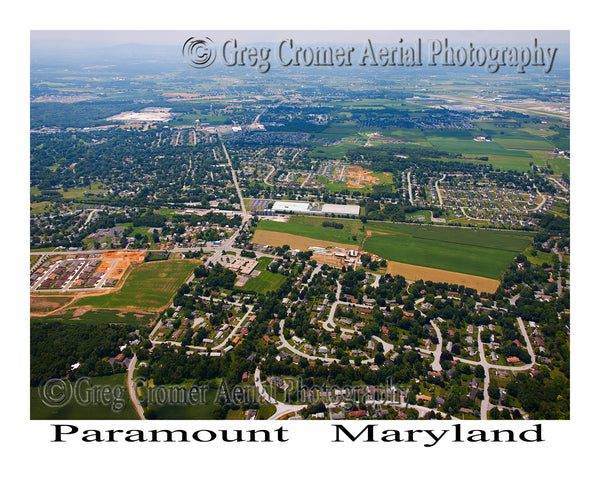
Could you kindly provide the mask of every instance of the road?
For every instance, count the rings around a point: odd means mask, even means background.
[[[236,173],[224,143],[221,142],[224,153],[231,171],[233,181],[239,198],[240,206],[242,213],[242,226],[249,220],[249,216],[246,210],[245,204],[244,203],[242,194],[239,185]]]
[[[432,366],[432,370],[438,372],[442,370],[440,361],[442,350],[443,340],[441,332],[439,328],[433,320],[430,322],[435,331],[438,341],[435,352],[433,353],[434,359]]]
[[[140,420],[145,420],[144,412],[136,393],[136,387],[133,382],[133,374],[137,362],[137,358],[135,354],[134,355],[130,362],[128,367],[127,382],[129,394],[131,400],[135,408]]]
[[[552,181],[561,188],[564,192],[568,193],[569,191],[569,189],[563,185],[554,178],[550,176],[548,176],[544,177]]]
[[[536,185],[534,183],[534,187],[538,196],[542,197],[542,202],[530,211],[530,212],[534,212],[537,211],[542,208],[542,206],[546,203],[547,197],[541,194]]]
[[[435,185],[436,191],[438,196],[440,208],[443,208],[443,202],[439,187],[438,182],[440,182],[444,180],[446,176],[446,174],[443,174],[442,178],[440,180],[436,180]]]
[[[100,211],[99,209],[92,209],[83,225],[79,228],[79,231],[81,231],[92,219],[96,213]]]
[[[218,345],[213,347],[214,350],[219,350],[223,348],[227,343],[247,321],[248,317],[252,314],[253,310],[253,305],[249,305],[246,314],[242,317],[238,323],[232,330],[226,338]]]
[[[274,185],[267,180],[274,174],[276,170],[274,166],[273,165],[269,165],[269,166],[271,169],[271,170],[264,179],[264,183],[270,186],[272,186]]]
[[[31,266],[30,273],[35,272],[36,269],[48,258],[48,254],[42,254],[40,257],[32,267]]]
[[[304,188],[306,184],[310,179],[312,177],[312,173],[313,172],[309,173],[307,177],[304,179],[303,183],[302,183],[300,188]]]
[[[337,359],[325,356],[323,357],[312,355],[307,354],[297,349],[288,342],[284,335],[285,319],[282,319],[279,324],[280,327],[279,332],[279,338],[282,343],[279,348],[285,348],[297,355],[305,358],[309,360],[322,360],[326,364],[330,364],[338,360]]]
[[[562,297],[563,290],[561,274],[563,258],[561,254],[558,250],[556,246],[553,247],[553,251],[558,257],[559,261],[561,265],[558,270],[557,283],[557,293],[559,298]]]
[[[411,172],[410,170],[407,174],[408,191],[409,195],[409,201],[411,205],[414,205],[412,191],[411,181],[410,178]]]
[[[297,405],[287,404],[280,402],[268,394],[262,384],[260,377],[260,370],[258,365],[254,373],[254,380],[255,386],[258,392],[265,401],[269,404],[275,405],[277,411],[267,420],[274,420],[279,418],[290,413],[300,411],[308,405]]]

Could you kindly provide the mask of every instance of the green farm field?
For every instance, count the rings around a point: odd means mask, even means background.
[[[373,235],[367,239],[364,246],[365,250],[392,261],[411,264],[455,272],[495,279],[499,277],[515,256],[516,252],[470,245],[418,238],[400,235]]]
[[[88,306],[93,308],[106,309],[132,308],[146,311],[151,310],[158,310],[166,306],[177,290],[192,273],[198,262],[193,260],[170,260],[166,261],[146,263],[132,266],[132,270],[121,289],[104,295],[84,297],[73,304],[74,307]]]
[[[463,273],[490,278],[497,279],[517,254],[525,249],[531,242],[532,237],[525,233],[478,229],[471,229],[414,225],[378,223],[374,222],[368,224],[373,234],[365,239],[363,249],[392,261]]]
[[[460,138],[446,137],[428,136],[427,139],[433,147],[439,150],[451,153],[468,155],[470,154],[488,156],[492,155],[523,158],[529,159],[532,156],[524,149],[512,149],[506,148],[497,141],[487,142],[477,142],[470,138]]]
[[[522,251],[531,241],[533,235],[529,232],[505,231],[489,229],[456,228],[440,226],[405,224],[398,224],[383,222],[368,222],[366,226],[369,231],[386,233],[448,243],[452,243],[518,252]]]
[[[358,220],[354,220],[323,217],[309,217],[292,215],[287,223],[264,220],[259,222],[257,229],[271,231],[286,233],[327,241],[348,244],[355,244],[357,240],[352,237],[359,239],[361,234],[365,234],[360,230],[362,223]],[[330,227],[322,227],[323,221],[333,221],[344,225],[344,229],[338,229]]]
[[[458,228],[408,224],[397,224],[385,222],[369,222],[364,226],[359,220],[343,219],[332,220],[344,224],[344,229],[336,229],[322,226],[323,218],[292,216],[288,223],[265,221],[259,222],[258,229],[287,233],[320,240],[350,244],[361,244],[363,250],[391,261],[462,273],[494,279],[498,279],[514,257],[531,243],[532,238],[531,233],[485,229]]]
[[[320,158],[333,159],[338,160],[344,157],[349,149],[355,148],[361,143],[349,142],[342,142],[336,145],[326,146],[320,145],[313,148],[308,157],[315,158]]]

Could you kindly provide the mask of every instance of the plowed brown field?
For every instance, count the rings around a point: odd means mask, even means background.
[[[289,245],[291,248],[306,251],[311,246],[324,248],[329,246],[334,247],[338,247],[357,250],[358,246],[327,241],[285,233],[261,230],[257,230],[251,242],[264,245],[277,246]]]
[[[400,275],[409,280],[413,281],[421,279],[427,281],[453,283],[476,289],[479,292],[486,292],[491,293],[495,292],[501,282],[497,280],[455,272],[419,266],[396,262],[388,261],[388,265],[386,273],[393,275]]]

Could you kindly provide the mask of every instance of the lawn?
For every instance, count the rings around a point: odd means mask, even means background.
[[[265,270],[272,261],[273,259],[270,257],[263,256],[256,259],[258,261],[258,265],[254,269],[258,270],[262,271]]]
[[[241,289],[245,291],[253,291],[259,294],[265,294],[270,291],[273,292],[278,290],[282,286],[286,279],[286,277],[280,274],[267,271],[263,271],[256,277],[249,279]]]
[[[143,310],[157,310],[167,305],[177,290],[192,273],[198,262],[194,260],[171,260],[166,261],[137,264],[130,267],[133,269],[120,290],[105,295],[85,297],[77,301],[73,306],[90,306],[94,308],[106,308],[104,309],[127,307],[137,308]]]

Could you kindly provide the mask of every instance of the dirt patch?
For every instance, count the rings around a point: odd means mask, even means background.
[[[340,268],[344,265],[340,258],[333,255],[326,255],[322,254],[314,253],[310,259],[315,261],[320,264],[326,264],[331,266]]]
[[[388,232],[384,232],[369,230],[366,231],[367,237],[369,237],[373,235],[373,234],[382,235],[387,235],[391,234]]]
[[[347,249],[358,250],[358,246],[327,241],[285,233],[262,230],[257,230],[254,235],[252,242],[258,244],[274,246],[278,246],[289,245],[291,248],[305,251],[309,249],[309,247],[321,247],[325,248],[330,246],[335,247],[339,247]]]
[[[370,171],[358,166],[352,166],[348,167],[345,173],[346,180],[346,184],[351,188],[360,188],[371,187],[380,183],[380,179],[374,176],[372,171]]]
[[[455,272],[448,271],[396,262],[388,261],[388,265],[386,273],[393,275],[400,275],[411,281],[415,281],[421,279],[425,281],[429,280],[435,282],[445,282],[451,284],[457,284],[476,289],[479,292],[494,293],[500,284],[498,280]]]
[[[91,307],[87,306],[82,306],[84,307],[79,307],[75,309],[73,313],[73,317],[79,317],[91,310]]]
[[[73,299],[73,296],[56,297],[46,297],[36,296],[30,295],[30,311],[35,315],[42,315],[62,307],[74,300]]]

